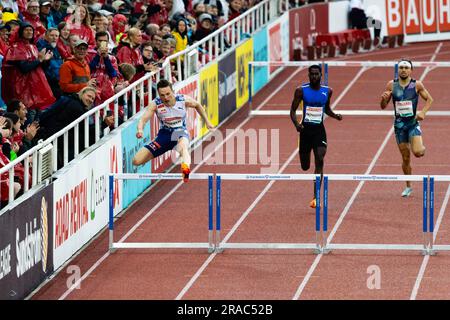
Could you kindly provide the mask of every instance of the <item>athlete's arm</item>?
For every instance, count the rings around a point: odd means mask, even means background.
[[[329,116],[340,121],[342,120],[342,115],[340,114],[335,114],[331,108],[330,107],[330,103],[333,92],[331,88],[329,88],[329,91],[328,98],[327,102],[325,106],[325,113]]]
[[[386,89],[381,96],[381,98],[380,105],[381,109],[385,109],[387,105],[390,101],[392,96],[392,92],[393,82],[392,80],[387,83]]]
[[[291,119],[298,132],[300,132],[303,128],[303,124],[299,123],[296,115],[296,112],[299,106],[303,99],[303,91],[301,87],[299,87],[295,90],[294,97],[294,98],[291,105],[290,114]]]
[[[430,108],[433,101],[433,99],[421,81],[417,81],[416,84],[417,93],[426,101],[425,105],[421,111],[416,114],[416,119],[420,121],[424,119],[426,114]]]
[[[143,129],[146,123],[153,117],[154,113],[156,110],[156,105],[152,100],[149,105],[145,110],[144,113],[138,122],[137,129],[136,137],[138,138],[142,138],[143,136]]]
[[[213,129],[214,127],[210,122],[206,113],[202,105],[198,102],[189,96],[185,95],[184,94],[185,99],[185,103],[186,107],[193,108],[195,108],[197,112],[201,117],[205,123],[208,129]]]

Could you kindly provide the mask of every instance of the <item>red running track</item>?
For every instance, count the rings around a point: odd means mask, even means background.
[[[427,259],[416,252],[354,251],[336,251],[324,256],[305,251],[284,250],[226,250],[221,254],[208,254],[201,250],[121,250],[109,255],[107,233],[103,232],[75,257],[50,281],[34,295],[33,299],[279,299],[449,299],[450,255],[444,252]],[[307,207],[312,195],[312,182],[238,182],[224,181],[222,199],[222,236],[231,242],[314,242],[314,210]],[[333,243],[421,243],[421,186],[413,183],[414,193],[408,200],[399,197],[404,184],[377,182],[329,182],[329,229]],[[117,221],[115,236],[117,240],[127,235],[126,241],[154,242],[207,242],[207,190],[205,182],[193,181],[181,186],[171,180],[159,183]],[[392,131],[392,119],[388,117],[348,117],[341,122],[328,119],[325,123],[329,145],[324,167],[327,173],[345,173],[402,174],[400,158]],[[332,68],[328,79],[335,92],[331,103],[338,101],[336,109],[377,109],[380,95],[393,70],[375,68],[365,71],[352,83],[359,73],[359,68]],[[258,117],[247,119],[245,107],[219,128],[221,132],[234,129],[278,129],[280,138],[278,172],[299,173],[296,132],[288,117]],[[413,174],[449,174],[450,168],[447,163],[450,153],[450,146],[441,141],[450,135],[449,118],[427,117],[422,124],[427,152],[426,157],[412,160]],[[306,71],[288,69],[284,71],[254,98],[254,105],[267,109],[288,109],[295,87],[307,80]],[[450,56],[450,43],[444,42],[442,46],[437,43],[424,43],[352,56],[352,60],[396,60],[413,52],[412,60],[448,60]],[[450,218],[444,213],[449,195],[448,184],[441,183],[436,186],[436,244],[450,244]],[[435,69],[426,74],[424,82],[435,101],[431,110],[447,110],[448,93],[444,90],[450,83],[443,70]],[[239,165],[202,163],[195,168],[196,172],[218,172],[259,173],[264,164]],[[65,268],[71,265],[79,266],[83,276],[79,289],[69,291],[66,283],[69,276]],[[374,265],[381,272],[380,289],[369,289],[367,283]],[[424,71],[418,67],[413,73],[419,79]],[[251,152],[247,146],[247,164]]]

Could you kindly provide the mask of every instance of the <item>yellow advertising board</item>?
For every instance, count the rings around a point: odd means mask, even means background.
[[[218,63],[214,62],[207,67],[202,69],[200,73],[200,102],[205,109],[207,115],[210,121],[214,126],[218,125],[219,119],[219,93],[218,70]],[[204,135],[208,130],[205,124],[203,124],[200,135],[200,137]]]
[[[236,48],[236,79],[236,108],[238,109],[244,105],[249,99],[248,92],[249,72],[248,67],[248,63],[253,60],[253,39],[249,39]]]

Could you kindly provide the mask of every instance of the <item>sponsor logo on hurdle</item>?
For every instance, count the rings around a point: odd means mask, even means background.
[[[398,177],[396,176],[378,176],[374,175],[370,176],[360,176],[356,175],[351,178],[354,180],[384,180],[382,181],[391,180],[398,180]]]

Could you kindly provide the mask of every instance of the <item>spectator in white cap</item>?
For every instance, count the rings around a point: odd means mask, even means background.
[[[210,14],[206,13],[202,13],[198,18],[199,22],[199,26],[196,31],[193,37],[194,42],[195,41],[199,41],[201,40],[210,34],[214,31],[213,17]]]
[[[56,22],[54,20],[53,16],[51,12],[51,2],[47,0],[42,0],[40,3],[40,15],[39,13],[40,20],[46,29],[52,28],[56,28],[57,26]]]

